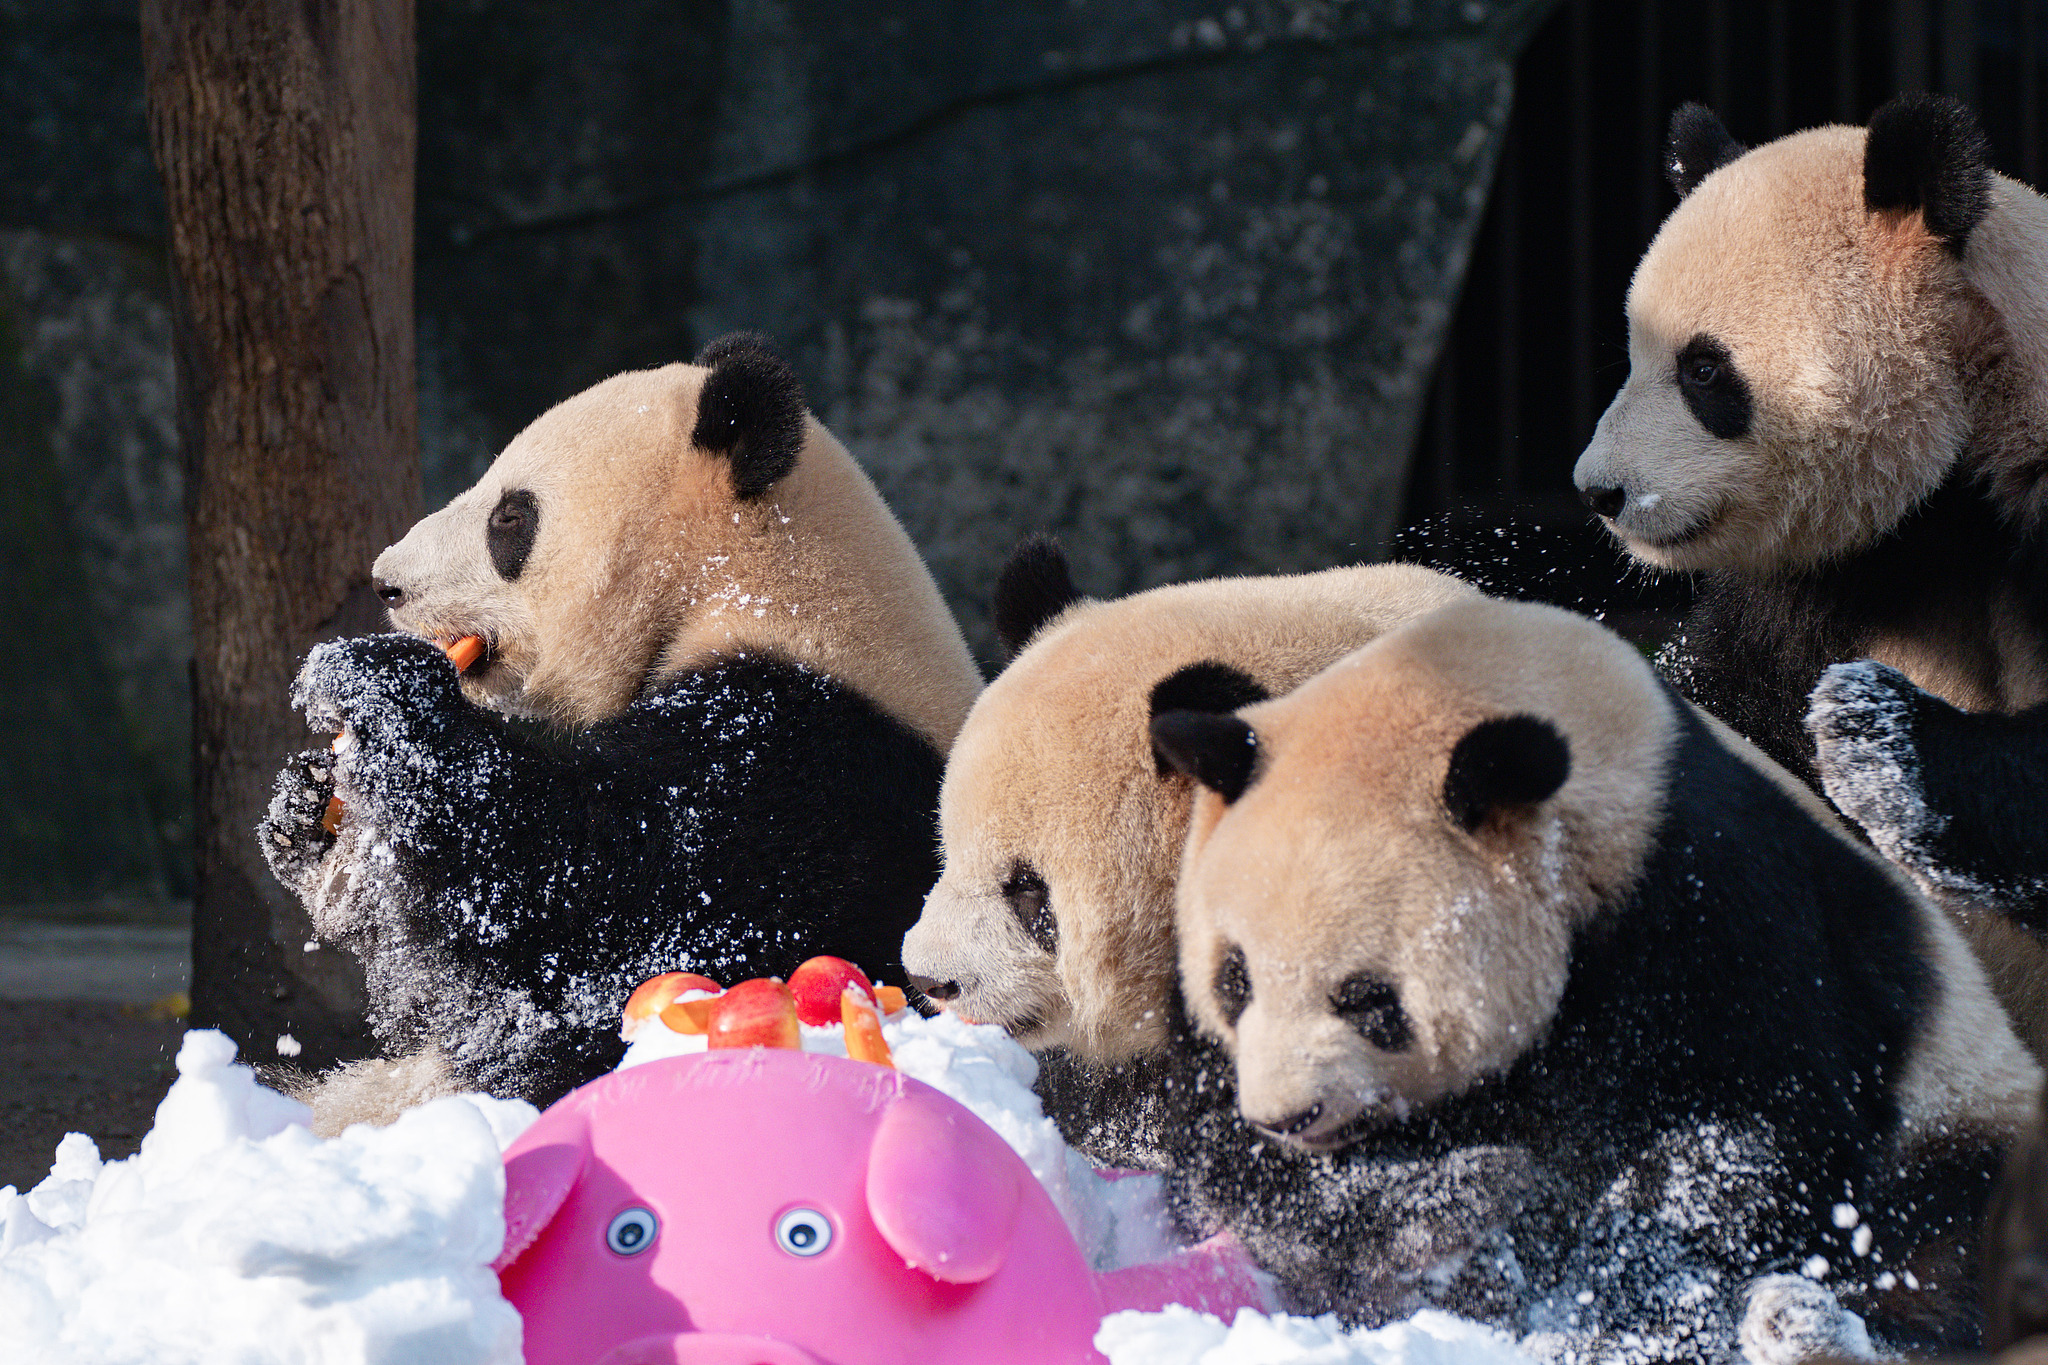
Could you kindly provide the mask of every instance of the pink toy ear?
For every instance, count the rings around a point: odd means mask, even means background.
[[[530,1148],[510,1157],[506,1162],[505,1239],[503,1248],[491,1268],[500,1272],[512,1264],[536,1239],[559,1210],[583,1172],[588,1153],[587,1142],[556,1142]]]
[[[974,1115],[936,1092],[908,1087],[882,1118],[870,1150],[865,1187],[869,1212],[882,1237],[910,1266],[946,1283],[975,1284],[992,1276],[1005,1259],[1021,1197],[1018,1180],[1021,1162],[1002,1140]]]

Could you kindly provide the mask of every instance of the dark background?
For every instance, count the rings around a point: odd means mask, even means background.
[[[797,0],[707,0],[572,7],[535,0],[428,0],[421,4],[417,295],[423,468],[430,507],[464,486],[507,438],[550,403],[615,370],[677,359],[734,326],[766,330],[799,366],[818,412],[868,466],[926,554],[980,648],[993,565],[1024,532],[1059,530],[1087,589],[1104,594],[1207,573],[1310,568],[1399,550],[1476,573],[1494,587],[1580,604],[1649,639],[1684,602],[1685,584],[1627,574],[1571,498],[1569,468],[1626,368],[1622,303],[1630,269],[1672,201],[1656,165],[1665,119],[1680,100],[1707,100],[1745,143],[1828,120],[1859,121],[1897,89],[1946,89],[1978,106],[2006,173],[2038,179],[2043,3],[1428,3],[911,3],[847,7]],[[182,480],[174,436],[160,200],[145,138],[136,16],[132,4],[0,2],[0,477],[7,488],[0,605],[0,903],[41,919],[175,921],[191,883]]]

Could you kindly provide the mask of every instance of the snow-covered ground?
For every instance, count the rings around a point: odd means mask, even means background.
[[[89,1137],[72,1134],[58,1148],[50,1177],[25,1195],[0,1187],[0,1363],[27,1365],[517,1365],[520,1323],[488,1267],[503,1241],[501,1151],[533,1118],[532,1106],[473,1096],[422,1105],[386,1129],[356,1128],[325,1141],[308,1131],[304,1106],[262,1087],[221,1033],[189,1032],[178,1058],[179,1076],[135,1158],[103,1164]],[[1045,1185],[1098,1269],[1154,1259],[1175,1245],[1155,1177],[1102,1181],[1062,1142],[1029,1089],[1035,1063],[998,1029],[902,1015],[885,1028],[898,1067],[974,1109],[1019,1152]],[[1346,1333],[1334,1321],[1241,1313],[1232,1324],[1186,1310],[1112,1315],[1097,1340],[1113,1365],[1528,1365],[1503,1334],[1433,1311],[1382,1329]],[[658,1026],[641,1031],[626,1066],[701,1045]],[[835,1029],[806,1030],[807,1048],[843,1051]]]

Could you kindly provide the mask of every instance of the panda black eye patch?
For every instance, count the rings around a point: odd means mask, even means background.
[[[1002,894],[1020,925],[1035,944],[1049,954],[1056,954],[1058,946],[1057,920],[1050,905],[1049,889],[1043,879],[1029,863],[1019,862],[1013,868],[1002,888]]]
[[[529,490],[515,489],[504,492],[488,520],[486,530],[487,547],[494,569],[504,580],[513,581],[519,577],[532,550],[538,532],[539,514],[537,500]]]
[[[1736,439],[1748,433],[1752,416],[1752,397],[1726,346],[1705,333],[1694,336],[1679,351],[1676,358],[1676,380],[1681,393],[1696,418],[1709,433],[1720,439]]]
[[[1212,988],[1219,1007],[1227,1024],[1234,1028],[1250,1001],[1252,992],[1245,955],[1237,944],[1226,945],[1213,977]]]
[[[1364,974],[1357,974],[1345,980],[1331,996],[1332,1009],[1378,1049],[1388,1052],[1405,1051],[1413,1041],[1412,1025],[1401,1004],[1397,988],[1384,980]]]

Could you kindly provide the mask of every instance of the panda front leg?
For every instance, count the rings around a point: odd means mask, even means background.
[[[1918,688],[1900,672],[1871,660],[1829,667],[1812,693],[1806,724],[1817,745],[1817,763],[1825,791],[1836,807],[1862,827],[1878,849],[1933,890],[1987,906],[2034,930],[2048,930],[2048,707],[2012,715],[1963,712]]]
[[[345,944],[364,959],[371,990],[372,1022],[386,1046],[438,1048],[462,1085],[544,1102],[606,1069],[618,1058],[617,1009],[657,944],[657,875],[671,827],[654,786],[580,746],[557,750],[523,738],[462,697],[455,671],[432,643],[406,636],[381,636],[322,646],[309,656],[293,695],[316,728],[339,730],[346,738],[333,767],[334,792],[344,806],[341,840],[319,875],[319,892],[338,900],[315,919],[341,926]]]

